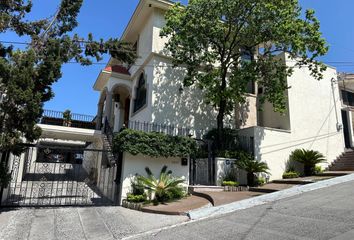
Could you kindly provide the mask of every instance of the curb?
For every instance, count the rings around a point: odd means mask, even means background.
[[[354,173],[349,175],[343,176],[321,181],[314,183],[298,186],[272,193],[267,194],[262,196],[255,197],[219,206],[202,209],[193,210],[188,212],[187,216],[192,220],[198,220],[206,218],[213,216],[221,215],[233,212],[239,210],[245,209],[275,201],[282,199],[287,198],[311,191],[347,182],[354,180]]]

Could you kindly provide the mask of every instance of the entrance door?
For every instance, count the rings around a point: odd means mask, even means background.
[[[343,127],[344,135],[345,144],[345,148],[351,148],[350,137],[349,124],[349,120],[348,116],[347,111],[342,110],[341,112],[342,114]]]

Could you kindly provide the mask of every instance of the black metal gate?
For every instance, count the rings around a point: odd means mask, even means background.
[[[190,172],[190,184],[193,185],[208,185],[208,186],[216,184],[215,176],[216,172],[215,159],[212,148],[212,141],[205,140],[199,139],[195,139],[198,146],[197,152],[191,157]]]
[[[115,204],[117,194],[115,180],[117,167],[108,167],[106,159],[106,151],[82,148],[77,149],[67,148],[43,147],[33,146],[27,148],[24,154],[20,156],[10,156],[9,163],[12,179],[8,187],[3,191],[2,206],[66,206],[111,205]]]

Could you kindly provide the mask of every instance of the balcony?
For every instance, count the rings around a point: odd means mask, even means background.
[[[96,121],[95,123],[96,117],[94,116],[87,115],[72,113],[70,115],[70,119],[69,121],[64,118],[64,112],[49,110],[44,110],[44,111],[41,118],[38,124],[42,124],[58,126],[70,127],[74,128],[91,129],[93,130],[96,129]]]

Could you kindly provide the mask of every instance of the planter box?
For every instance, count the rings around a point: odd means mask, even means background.
[[[129,208],[129,209],[141,211],[142,208],[144,204],[142,203],[138,203],[128,202],[125,198],[122,202],[122,207]]]
[[[245,191],[249,191],[249,187],[247,186],[224,186],[224,191],[229,192],[236,192]]]

